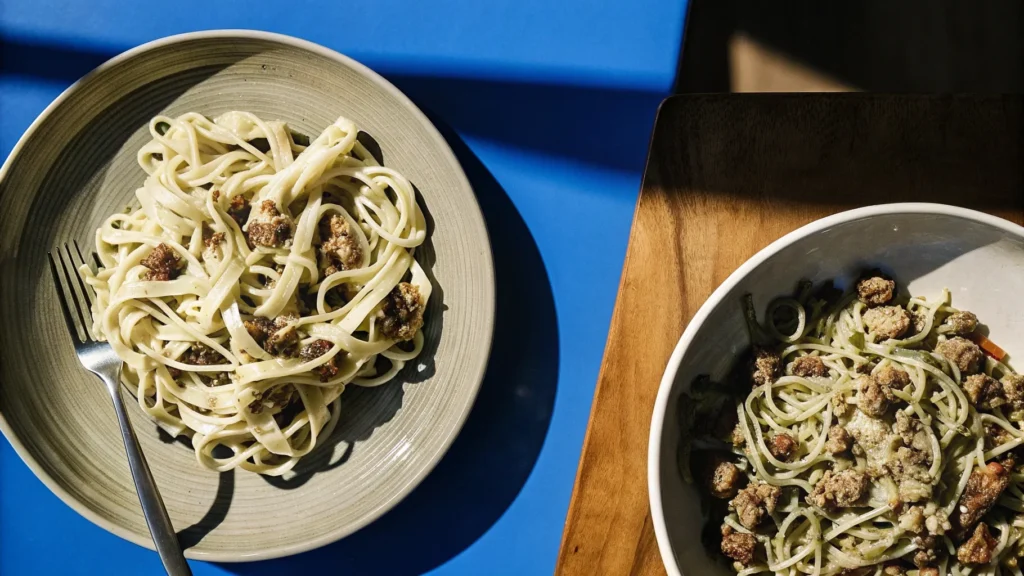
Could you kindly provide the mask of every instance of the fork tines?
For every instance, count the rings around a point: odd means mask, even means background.
[[[91,331],[92,321],[92,299],[89,288],[84,281],[78,271],[79,265],[86,264],[76,241],[71,244],[65,243],[62,248],[58,248],[48,254],[50,265],[58,296],[70,336],[76,344],[92,341]]]

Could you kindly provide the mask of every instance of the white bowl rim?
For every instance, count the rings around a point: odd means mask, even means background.
[[[661,451],[661,440],[670,393],[683,357],[696,334],[711,313],[734,287],[754,269],[785,248],[798,240],[840,224],[884,215],[907,214],[928,214],[952,216],[989,225],[1024,239],[1024,228],[1005,219],[975,210],[945,204],[908,202],[874,205],[841,212],[809,223],[783,236],[762,249],[736,269],[704,302],[687,325],[671,355],[660,383],[652,418],[648,450],[648,482],[649,500],[656,538],[663,563],[669,576],[683,576],[672,551],[662,504],[660,471]]]
[[[267,41],[307,51],[347,66],[388,92],[420,120],[439,149],[451,156],[457,169],[456,177],[473,190],[454,152],[433,123],[408,97],[390,82],[365,65],[336,51],[313,42],[284,34],[248,29],[215,29],[172,35],[153,40],[120,53],[96,67],[66,89],[41,112],[21,136],[0,168],[0,184],[4,181],[15,159],[45,119],[93,77],[126,61],[152,50],[180,43],[209,39],[246,39]],[[186,558],[215,562],[246,562],[281,558],[316,549],[338,541],[365,527],[395,507],[429,475],[444,456],[460,432],[474,406],[489,362],[484,362],[472,379],[478,382],[450,434],[441,440],[437,450],[421,471],[386,503],[369,513],[362,519],[340,530],[326,533],[298,544],[268,548],[256,553],[184,550]],[[20,458],[36,477],[63,502],[92,523],[121,538],[154,551],[155,547],[151,538],[141,537],[95,513],[68,493],[39,465],[16,435],[4,416],[0,412],[0,430]],[[476,196],[464,208],[475,212],[483,223],[488,258],[489,283],[491,287],[490,310],[495,311],[496,303],[493,253],[485,221]],[[484,346],[489,358],[493,340],[493,328],[485,334]]]

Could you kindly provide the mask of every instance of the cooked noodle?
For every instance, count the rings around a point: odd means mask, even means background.
[[[978,404],[956,362],[935,351],[955,335],[947,320],[959,311],[952,307],[948,289],[936,301],[912,297],[901,306],[916,325],[893,339],[881,338],[865,322],[866,305],[851,293],[827,307],[803,285],[797,297],[777,299],[769,305],[764,324],[758,323],[748,297],[747,314],[755,344],[777,351],[781,369],[771,378],[751,387],[747,371],[746,392],[724,392],[731,384],[699,379],[684,400],[684,427],[699,440],[701,421],[735,404],[736,427],[729,444],[714,443],[693,442],[694,457],[731,451],[724,465],[739,468],[742,478],[736,486],[777,486],[778,504],[764,508],[764,517],[744,524],[740,512],[746,502],[709,501],[725,513],[722,549],[734,560],[733,567],[740,574],[882,574],[885,566],[915,575],[923,567],[937,568],[937,574],[1021,574],[1018,561],[1024,551],[1024,478],[1013,459],[1003,460],[1024,443],[1022,404],[1008,384],[1000,384],[1003,396],[991,406]],[[958,558],[978,523],[956,534],[960,515],[969,509],[962,498],[973,475],[1000,461],[1011,479],[993,507],[982,510],[982,520],[994,539],[990,562],[961,562]],[[872,412],[863,383],[890,377],[893,369],[904,372],[908,380],[902,387],[893,387],[884,412]],[[836,505],[827,499],[826,477],[844,471],[869,479],[868,485],[850,483],[855,502]],[[1007,365],[986,355],[979,371],[995,380],[1022,382]],[[827,374],[795,375],[796,359],[810,356],[818,360],[800,361],[827,369]],[[835,426],[852,434],[847,452],[832,444],[829,432]],[[772,446],[775,439],[787,435],[800,447],[790,454]],[[724,489],[716,467],[711,492]],[[689,461],[691,441],[685,441],[681,458]],[[734,498],[735,488],[728,495],[716,494],[717,498]],[[689,476],[688,465],[682,459],[684,478]]]
[[[137,206],[109,217],[96,232],[97,272],[84,265],[80,272],[96,292],[93,333],[109,342],[124,363],[122,382],[136,395],[140,408],[170,434],[190,436],[199,463],[221,472],[238,467],[267,475],[282,475],[332,433],[341,416],[341,396],[347,384],[375,386],[388,381],[423,348],[422,313],[432,288],[412,251],[426,240],[426,224],[410,182],[393,170],[379,165],[357,138],[357,126],[341,117],[310,143],[299,143],[282,122],[264,121],[249,113],[229,112],[212,121],[197,113],[151,119],[152,140],[140,149],[137,161],[149,176],[136,192]]]

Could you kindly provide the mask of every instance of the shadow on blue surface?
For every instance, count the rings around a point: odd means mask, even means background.
[[[576,160],[593,165],[638,173],[644,168],[647,147],[635,145],[648,140],[657,108],[664,94],[656,92],[560,85],[494,81],[469,78],[415,76],[390,72],[385,68],[376,69],[423,108],[432,109],[460,134],[501,142],[519,148]],[[89,52],[74,48],[6,39],[0,36],[0,74],[31,76],[57,81],[73,82],[116,54],[112,52]]]
[[[437,468],[404,501],[371,525],[335,544],[290,558],[245,564],[219,564],[220,569],[241,575],[281,574],[330,566],[346,574],[419,574],[441,566],[470,547],[504,515],[524,487],[538,459],[549,428],[555,400],[560,358],[558,328],[551,285],[537,244],[508,194],[458,134],[507,146],[639,176],[644,166],[646,147],[636,145],[647,140],[662,93],[448,77],[418,76],[377,69],[424,109],[434,111],[433,120],[454,149],[476,191],[492,239],[497,279],[497,318],[493,352],[480,394],[463,430]],[[113,52],[84,52],[80,49],[0,38],[0,74],[40,78],[58,83],[71,83],[113,56]],[[180,534],[184,542],[195,545],[214,525],[219,515],[212,511],[208,518]],[[231,502],[228,493],[217,501]]]

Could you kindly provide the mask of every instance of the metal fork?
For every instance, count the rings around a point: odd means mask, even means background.
[[[104,382],[113,402],[133,479],[145,517],[158,553],[168,574],[172,576],[191,576],[191,571],[184,557],[175,532],[129,419],[121,394],[120,381],[122,362],[108,343],[95,340],[90,333],[92,322],[92,301],[86,284],[78,273],[74,255],[66,243],[62,250],[48,253],[51,270],[67,327],[77,355],[83,366],[97,376]],[[80,263],[85,262],[75,241],[74,249]],[[76,324],[76,320],[81,323],[80,329]]]

